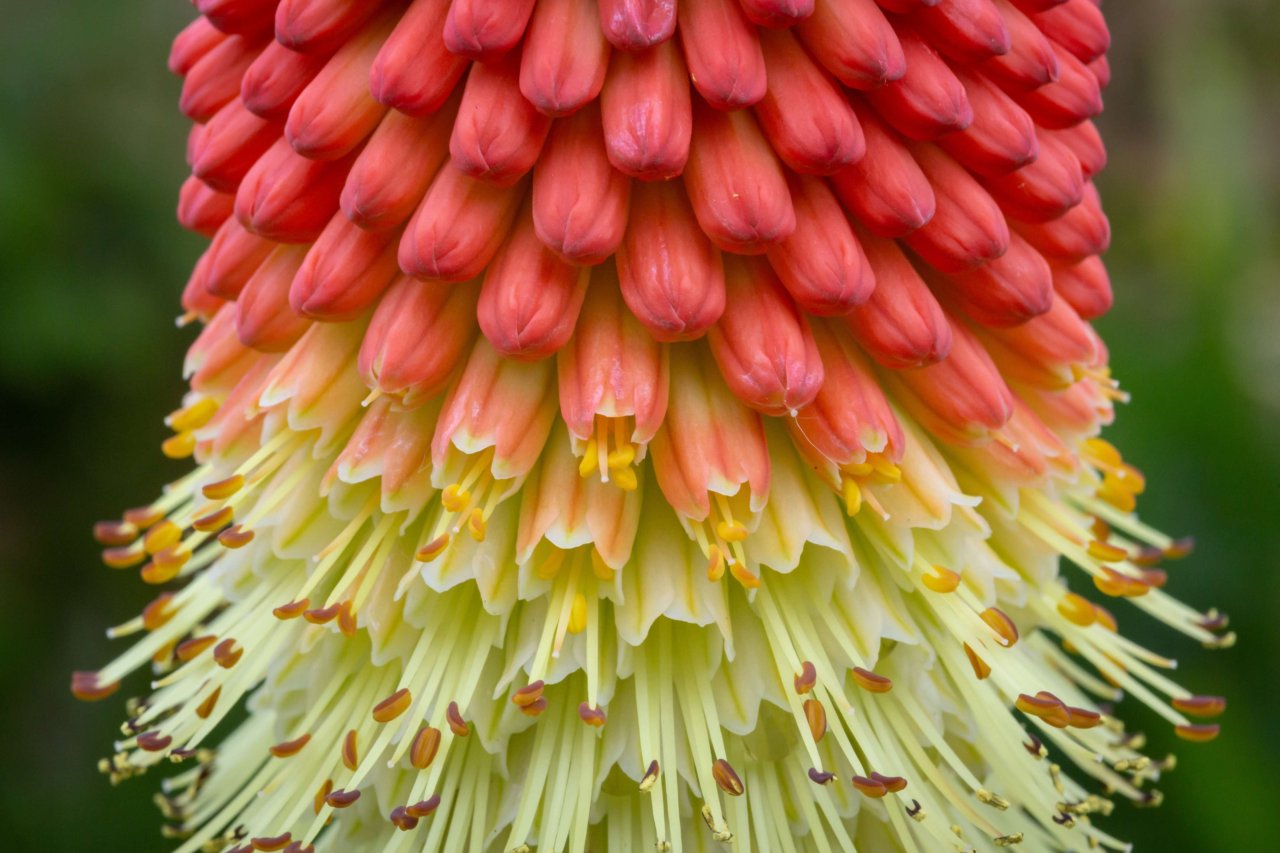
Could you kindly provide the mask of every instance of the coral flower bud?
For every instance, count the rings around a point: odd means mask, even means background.
[[[850,0],[850,2],[815,2],[814,13],[794,27],[799,39],[817,60],[844,85],[854,89],[872,89],[902,77],[906,70],[906,60],[899,40],[893,28],[873,0]]]
[[[277,242],[306,243],[317,238],[337,209],[340,192],[353,159],[351,155],[334,161],[315,161],[297,154],[285,139],[281,138],[252,167],[237,190],[235,212],[237,219],[250,231]]]
[[[574,112],[593,100],[599,93],[603,84],[610,51],[600,27],[600,14],[591,0],[544,0],[537,4],[529,28],[520,65],[520,90],[529,102],[547,115],[564,115]]]
[[[919,141],[930,141],[951,132],[962,131],[972,123],[974,114],[962,82],[920,34],[909,29],[899,35],[908,71],[900,78],[868,92],[865,97],[893,127],[909,138]]]
[[[785,31],[760,31],[760,38],[770,86],[755,107],[755,114],[767,139],[783,162],[800,173],[829,174],[862,158],[865,153],[865,142],[856,116],[835,80],[814,62],[790,33]]]
[[[280,44],[299,52],[319,52],[332,50],[357,33],[363,23],[378,11],[379,3],[349,3],[342,0],[281,0],[275,11],[275,37]]]
[[[372,97],[368,84],[369,71],[379,50],[391,31],[395,18],[385,16],[373,22],[339,49],[312,81],[303,89],[291,107],[285,127],[285,135],[296,152],[313,159],[336,159],[348,153],[365,139],[378,124],[387,108]]]
[[[937,144],[958,162],[976,174],[990,177],[1008,173],[1035,160],[1039,152],[1038,130],[1030,117],[991,78],[961,68],[956,73],[963,85],[975,118],[968,128],[937,140]]]
[[[290,287],[289,300],[294,311],[301,316],[332,321],[350,319],[360,314],[375,301],[398,271],[397,260],[398,234],[393,232],[374,232],[361,229],[339,212],[335,214],[309,251]]]
[[[455,54],[484,62],[491,62],[500,58],[520,42],[534,7],[534,0],[517,0],[500,6],[480,0],[454,0],[450,4],[448,15],[444,25],[444,44]]]
[[[626,228],[630,194],[630,180],[611,166],[603,142],[599,111],[592,105],[558,122],[552,131],[533,178],[532,211],[534,226],[539,239],[549,248],[571,263],[596,264],[613,255],[622,241]]]
[[[386,114],[354,162],[345,182],[340,199],[341,210],[351,221],[364,228],[379,230],[400,226],[412,215],[448,155],[448,141],[457,107],[457,98],[428,117],[416,118],[394,110]]]
[[[708,104],[721,109],[735,109],[756,103],[764,96],[766,85],[765,63],[756,33],[736,0],[702,0],[678,3],[679,34],[691,81]]]
[[[435,177],[404,232],[400,245],[398,259],[402,270],[416,277],[463,281],[478,276],[493,258],[505,239],[525,194],[525,185],[504,188],[469,177],[447,163]]]
[[[770,267],[762,260],[731,256],[726,259],[726,311],[708,335],[711,350],[727,385],[747,405],[767,415],[795,417],[800,409],[812,402],[823,382],[822,362],[806,320],[788,296]]]
[[[245,72],[240,82],[241,99],[246,109],[264,119],[275,120],[285,119],[299,95],[324,67],[331,57],[325,53],[297,53],[274,41],[266,46]]]
[[[790,175],[788,183],[798,225],[794,233],[769,249],[767,257],[783,284],[798,305],[810,313],[820,315],[844,314],[868,299],[875,285],[874,274],[862,248],[837,200],[824,182],[813,177]]]
[[[629,308],[659,341],[691,339],[701,336],[722,314],[725,306],[724,270],[720,253],[701,230],[681,187],[677,184],[645,183],[633,187],[628,229],[617,255],[617,266],[622,294]]]
[[[915,367],[933,363],[946,357],[951,347],[951,327],[934,296],[896,243],[859,230],[857,235],[874,271],[876,286],[865,303],[854,308],[844,319],[859,344],[878,362],[890,368]]]
[[[251,276],[236,300],[236,331],[242,343],[259,350],[269,352],[286,351],[298,340],[310,324],[307,319],[299,316],[292,310],[289,301],[290,286],[308,253],[307,247],[281,245],[274,249]]]
[[[506,356],[527,359],[543,358],[562,347],[573,332],[589,279],[589,269],[572,266],[557,256],[538,239],[530,213],[527,208],[521,215],[509,239],[486,272],[477,307],[477,316],[481,330],[498,352]]]
[[[468,76],[450,141],[451,163],[458,169],[469,176],[502,186],[511,186],[529,171],[539,154],[550,127],[551,121],[523,96],[519,88],[520,56],[513,54],[497,62],[475,66]]]
[[[670,39],[675,31],[677,16],[676,11],[677,5],[676,0],[598,0],[599,18],[604,35],[613,46],[626,51],[640,51]]]
[[[611,163],[623,173],[645,180],[667,179],[680,175],[688,159],[693,122],[687,72],[678,48],[672,43],[664,43],[638,54],[617,54],[613,56],[601,96],[601,106],[606,148]]]
[[[703,105],[695,105],[695,126],[685,178],[693,208],[699,224],[712,241],[727,251],[757,253],[793,234],[796,226],[795,214],[782,169],[750,114],[745,111],[724,113]]]
[[[475,283],[451,285],[433,282],[419,282],[407,277],[396,279],[379,302],[362,343],[358,363],[361,375],[369,388],[398,399],[406,407],[413,409],[440,392],[474,339],[476,330],[475,309],[480,289]]]
[[[447,49],[443,39],[443,29],[450,6],[448,0],[413,0],[379,52],[370,71],[370,87],[373,97],[383,104],[413,116],[423,116],[435,111],[446,101],[468,66],[466,60]]]
[[[866,155],[859,161],[833,174],[831,178],[833,187],[847,210],[872,232],[883,237],[901,237],[920,228],[936,214],[936,199],[934,189],[910,151],[900,138],[865,106],[856,111],[865,137]]]

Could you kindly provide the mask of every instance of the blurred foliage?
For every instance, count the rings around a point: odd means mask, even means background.
[[[177,294],[202,241],[180,231],[171,215],[182,176],[185,123],[174,108],[180,83],[163,71],[168,41],[192,13],[178,1],[15,3],[0,31],[0,287],[0,603],[0,677],[5,685],[0,721],[8,735],[0,777],[0,823],[8,850],[162,851],[148,778],[113,792],[94,767],[119,723],[120,704],[78,705],[67,694],[68,672],[100,663],[108,652],[100,630],[107,619],[127,619],[150,595],[128,574],[102,569],[88,531],[91,522],[148,500],[157,484],[182,472],[155,451],[165,432],[159,420],[183,392],[178,366],[192,332],[173,330]],[[1171,589],[1192,602],[1218,605],[1231,614],[1241,641],[1234,651],[1210,654],[1155,627],[1129,607],[1120,613],[1128,631],[1184,662],[1178,677],[1193,689],[1231,697],[1222,737],[1211,747],[1180,744],[1160,721],[1126,706],[1150,731],[1153,752],[1177,748],[1179,768],[1161,782],[1167,805],[1155,814],[1122,806],[1106,826],[1146,850],[1259,850],[1277,828],[1275,766],[1280,753],[1276,664],[1280,657],[1280,524],[1280,452],[1275,436],[1280,410],[1280,161],[1273,154],[1280,114],[1273,92],[1280,79],[1280,18],[1267,0],[1119,0],[1107,4],[1115,38],[1105,129],[1112,160],[1101,182],[1116,237],[1108,260],[1117,291],[1116,309],[1099,324],[1112,350],[1114,369],[1134,398],[1108,434],[1149,477],[1143,516],[1164,529],[1198,536],[1199,552],[1172,572]]]

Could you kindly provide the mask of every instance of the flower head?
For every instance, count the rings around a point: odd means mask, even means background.
[[[1107,226],[1092,180],[1106,159],[1093,123],[1107,78],[1107,30],[1094,0],[411,0],[195,0],[202,15],[176,38],[171,58],[193,126],[178,218],[211,241],[183,292],[184,321],[203,324],[185,363],[191,386],[162,450],[195,466],[153,502],[96,527],[105,562],[160,588],[154,601],[110,633],[135,643],[103,668],[72,677],[77,697],[102,700],[140,667],[155,672],[104,769],[116,781],[177,761],[158,801],[181,852],[348,850],[833,850],[1122,847],[1101,822],[1117,798],[1150,805],[1171,759],[1151,760],[1117,714],[1122,693],[1149,705],[1186,741],[1212,740],[1225,700],[1193,694],[1163,674],[1174,663],[1118,632],[1133,607],[1212,648],[1231,644],[1224,615],[1197,612],[1166,593],[1163,563],[1189,551],[1133,514],[1145,478],[1098,434],[1122,398],[1090,320],[1108,309]]]

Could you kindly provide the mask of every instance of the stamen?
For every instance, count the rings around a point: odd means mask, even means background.
[[[588,725],[596,728],[603,727],[606,721],[606,715],[603,709],[597,707],[593,707],[586,702],[581,702],[578,708],[578,713],[581,720]]]
[[[415,769],[422,770],[428,769],[434,760],[439,748],[442,737],[440,730],[428,725],[421,728],[415,736],[409,751],[410,763]]]
[[[802,704],[805,718],[814,741],[820,743],[827,730],[827,719],[825,709],[819,700],[810,697]]]
[[[446,719],[452,732],[459,737],[464,737],[468,735],[470,730],[468,725],[463,719],[456,701],[451,701],[447,708],[446,715]]]
[[[279,758],[286,758],[294,755],[301,751],[310,741],[313,736],[309,733],[305,733],[300,736],[292,740],[286,741],[269,747],[269,750],[272,755]]]
[[[795,675],[793,681],[795,692],[799,695],[803,695],[809,693],[815,686],[817,679],[817,673],[816,668],[811,661],[805,660],[802,664],[801,672]]]
[[[886,677],[861,667],[854,667],[851,674],[856,684],[862,689],[872,693],[880,694],[889,692],[893,686],[892,681]]]
[[[325,798],[325,803],[329,806],[336,809],[346,808],[354,803],[360,798],[361,794],[360,790],[347,790],[339,789],[331,792]]]
[[[344,766],[349,770],[353,772],[357,770],[359,765],[358,742],[358,735],[356,729],[350,729],[344,736],[340,751],[341,760]]]
[[[745,790],[743,783],[733,767],[724,758],[719,758],[712,764],[712,774],[717,785],[727,794],[731,796],[741,796]]]
[[[407,710],[412,700],[409,690],[405,688],[401,688],[377,704],[372,710],[372,716],[375,722],[385,723],[392,721]]]
[[[1171,704],[1173,708],[1191,716],[1206,718],[1216,717],[1225,711],[1226,701],[1223,697],[1211,696],[1188,696],[1171,699]]]

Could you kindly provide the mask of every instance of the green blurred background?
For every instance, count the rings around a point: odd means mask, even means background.
[[[162,851],[150,777],[113,790],[94,769],[121,717],[118,702],[84,706],[69,699],[68,672],[105,661],[104,624],[133,614],[152,594],[128,574],[102,569],[89,533],[91,522],[150,499],[157,485],[184,470],[159,455],[163,415],[180,399],[180,357],[193,332],[174,330],[178,292],[202,243],[173,222],[186,127],[175,107],[180,83],[163,68],[170,38],[193,14],[181,0],[65,0],[9,4],[0,31],[0,573],[0,731],[0,851]],[[1128,628],[1183,662],[1180,678],[1193,689],[1231,697],[1222,737],[1210,747],[1179,744],[1164,726],[1130,705],[1129,713],[1153,732],[1153,754],[1177,747],[1180,767],[1162,783],[1167,805],[1155,813],[1121,807],[1107,827],[1146,850],[1275,850],[1280,739],[1277,662],[1280,658],[1280,249],[1280,99],[1280,16],[1268,0],[1111,0],[1114,78],[1103,123],[1112,159],[1101,182],[1116,236],[1108,259],[1117,291],[1116,308],[1100,325],[1113,353],[1114,370],[1134,397],[1109,435],[1149,477],[1143,517],[1170,531],[1195,534],[1200,547],[1193,559],[1175,567],[1171,589],[1190,601],[1225,608],[1241,638],[1235,650],[1212,654],[1130,616]]]

